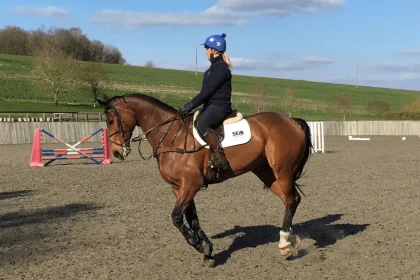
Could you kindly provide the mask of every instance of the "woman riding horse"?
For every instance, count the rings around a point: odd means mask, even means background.
[[[232,113],[231,103],[232,87],[231,83],[232,75],[230,69],[232,65],[230,59],[225,52],[226,48],[225,33],[221,35],[215,35],[209,36],[203,44],[206,50],[207,57],[211,64],[208,70],[204,73],[202,87],[200,93],[194,97],[191,101],[185,104],[179,111],[183,114],[187,114],[200,105],[204,104],[202,109],[200,118],[197,125],[198,131],[206,140],[210,147],[210,152],[214,152],[214,167],[220,169],[229,169],[230,166],[219,141],[213,129],[217,128],[226,117]]]

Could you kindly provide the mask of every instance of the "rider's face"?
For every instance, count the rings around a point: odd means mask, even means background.
[[[206,51],[206,55],[209,61],[210,60],[212,53],[214,58],[215,57],[218,55],[216,51],[215,50],[210,48],[207,46],[205,46]]]

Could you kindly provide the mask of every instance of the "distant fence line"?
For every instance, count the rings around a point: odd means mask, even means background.
[[[357,136],[368,135],[402,135],[406,136],[413,135],[420,135],[420,121],[324,121],[324,136],[345,136],[352,135]]]
[[[76,143],[84,137],[90,134],[99,128],[106,126],[105,122],[92,121],[94,122],[0,122],[0,144],[25,144],[32,143],[34,133],[37,128],[43,128],[65,141],[71,143]],[[328,121],[324,121],[324,136],[371,135],[400,135],[404,136],[415,135],[420,135],[420,121]],[[57,143],[55,140],[49,137],[43,137],[43,143]],[[87,141],[88,142],[100,142],[100,133]],[[140,135],[141,131],[137,126],[134,132],[134,136]]]
[[[0,122],[52,122],[77,121],[105,121],[105,116],[103,112],[50,112],[36,111],[32,112],[22,111],[0,111]]]
[[[0,144],[27,144],[33,142],[34,133],[37,128],[43,128],[64,141],[71,143],[75,143],[96,130],[102,127],[106,127],[105,122],[14,122],[16,123],[9,122],[0,123]],[[100,133],[85,142],[101,142],[101,133]],[[43,136],[42,141],[44,143],[58,143],[57,141],[47,136]],[[136,128],[134,135],[140,134],[140,129]]]

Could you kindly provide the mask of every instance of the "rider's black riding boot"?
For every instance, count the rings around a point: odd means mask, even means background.
[[[214,159],[213,164],[215,168],[222,169],[230,169],[230,165],[227,159],[223,150],[223,148],[221,148],[219,140],[216,135],[213,129],[208,129],[208,130],[204,136],[207,142],[210,146],[210,152],[212,152],[214,156]]]

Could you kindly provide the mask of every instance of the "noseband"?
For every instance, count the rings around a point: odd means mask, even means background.
[[[119,130],[107,135],[108,140],[112,143],[119,146],[126,148],[129,148],[130,146],[130,140],[132,133],[129,131],[125,131],[123,128],[123,122],[128,128],[128,126],[124,121],[121,116],[118,112],[116,108],[112,108],[114,109],[108,109],[107,112],[112,113],[110,112],[114,112],[117,118],[117,122],[119,129]],[[120,143],[115,142],[110,139],[113,135],[118,134],[118,133],[122,133],[123,137],[122,144]]]

